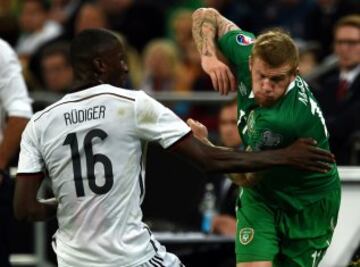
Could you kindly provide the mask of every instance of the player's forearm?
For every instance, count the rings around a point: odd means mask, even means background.
[[[9,117],[6,126],[3,136],[2,144],[1,142],[0,147],[0,169],[6,169],[10,161],[18,151],[21,137],[21,135],[28,121],[28,118],[14,117]]]
[[[219,14],[215,9],[209,8],[199,8],[194,12],[192,16],[193,20],[193,24],[192,28],[193,38],[201,57],[205,56],[208,57],[216,56],[216,50],[215,39],[217,31],[217,17]]]
[[[57,207],[58,203],[43,203],[36,201],[34,203],[26,205],[25,207],[20,207],[15,205],[15,217],[19,220],[24,220],[32,222],[33,221],[45,221],[52,218],[56,215]]]
[[[221,15],[216,9],[210,8],[199,8],[194,12],[192,17],[193,21],[193,25],[192,30],[194,40],[198,50],[201,56],[216,56],[216,44],[215,40],[220,38],[228,32],[230,31],[239,29],[239,27],[231,21]]]
[[[209,152],[210,161],[207,165],[207,171],[212,172],[252,172],[266,169],[271,167],[285,165],[287,164],[286,157],[283,150],[274,150],[272,151],[250,152],[244,152],[224,151],[221,153],[217,152],[213,154]]]

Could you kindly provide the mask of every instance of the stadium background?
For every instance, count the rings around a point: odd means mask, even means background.
[[[333,28],[336,21],[343,16],[351,14],[360,14],[360,0],[354,0],[190,0],[159,0],[155,1],[135,0],[100,0],[96,1],[62,0],[45,1],[37,0],[0,0],[0,37],[9,42],[15,49],[22,63],[27,84],[34,101],[33,106],[35,110],[41,109],[58,99],[70,89],[72,77],[68,54],[69,43],[75,34],[86,28],[102,27],[116,31],[127,44],[130,71],[127,83],[128,88],[143,89],[168,106],[183,118],[193,117],[209,127],[211,140],[219,144],[217,129],[217,116],[219,108],[224,102],[231,99],[234,95],[223,98],[214,93],[211,82],[201,69],[200,60],[191,36],[191,12],[198,7],[215,7],[223,15],[241,27],[256,34],[271,26],[281,26],[291,33],[299,47],[301,57],[300,72],[313,87],[315,93],[323,89],[327,76],[338,68],[337,59],[333,52]],[[154,231],[186,232],[200,230],[200,218],[199,205],[202,198],[207,177],[188,163],[180,162],[152,143],[149,152],[147,183],[147,195],[143,207],[145,219],[152,227]],[[12,241],[13,261],[21,265],[21,258],[15,256],[21,254],[35,254],[44,247],[47,251],[44,256],[48,262],[54,262],[55,257],[49,246],[52,233],[56,228],[56,221],[45,224],[45,230],[38,226],[35,232],[33,224],[14,222],[14,237]],[[210,243],[198,242],[172,242],[168,240],[167,247],[179,254],[189,266],[204,266],[197,264],[207,262],[215,266],[215,259],[232,255],[233,249],[231,242],[214,241]],[[335,151],[338,160],[341,165],[360,166],[360,125],[356,124],[342,136],[341,142],[349,145],[347,151]],[[33,266],[46,266],[47,262],[35,257],[25,258],[37,262]],[[346,182],[346,186],[357,189],[360,178]],[[360,177],[359,169],[348,169],[352,175]],[[353,267],[359,256],[353,247]],[[46,241],[35,237],[44,232]],[[337,127],[347,129],[349,125],[337,125]],[[353,227],[359,226],[360,222],[354,220]],[[360,98],[354,101],[359,106]]]

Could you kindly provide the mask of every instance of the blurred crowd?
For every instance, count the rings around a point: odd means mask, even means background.
[[[340,113],[353,117],[355,111],[359,115],[359,75],[360,47],[359,24],[360,0],[168,0],[148,1],[142,0],[0,0],[0,36],[14,47],[22,63],[27,85],[30,91],[47,91],[63,94],[70,90],[73,77],[69,56],[69,44],[75,34],[87,28],[107,28],[117,32],[127,45],[127,58],[130,69],[127,85],[128,88],[142,89],[148,92],[169,91],[184,92],[213,90],[210,80],[201,68],[199,55],[192,39],[192,12],[199,7],[213,7],[220,11],[222,15],[235,22],[242,28],[256,34],[272,26],[280,26],[290,32],[299,46],[301,56],[300,73],[306,77],[310,74],[333,53],[340,59],[336,68],[316,79],[310,81],[318,98],[330,125],[330,134],[334,134],[335,149],[339,149],[341,155],[339,163],[344,164],[356,161],[351,155],[356,155],[356,151],[348,152],[355,139],[360,141],[360,129],[359,120],[340,118]],[[191,116],[203,121],[211,129],[215,129],[214,115],[209,108],[196,108],[180,102],[172,107],[183,118]],[[350,70],[354,71],[351,75],[352,93],[340,101],[327,92],[340,83],[340,73]],[[355,33],[346,32],[336,39],[335,25],[341,18],[353,14]],[[344,122],[353,126],[345,127]]]

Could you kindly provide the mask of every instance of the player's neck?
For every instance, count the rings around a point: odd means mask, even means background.
[[[97,81],[75,81],[73,84],[72,88],[71,88],[70,92],[76,92],[84,90],[102,84],[101,82]]]

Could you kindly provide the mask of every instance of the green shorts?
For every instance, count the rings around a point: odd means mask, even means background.
[[[274,267],[278,266],[287,267],[314,267],[318,265],[331,241],[334,229],[336,225],[338,212],[340,204],[340,190],[334,190],[321,200],[311,204],[301,211],[293,212],[286,212],[268,207],[265,202],[253,195],[244,193],[238,201],[237,216],[236,255],[237,262],[272,261]]]

